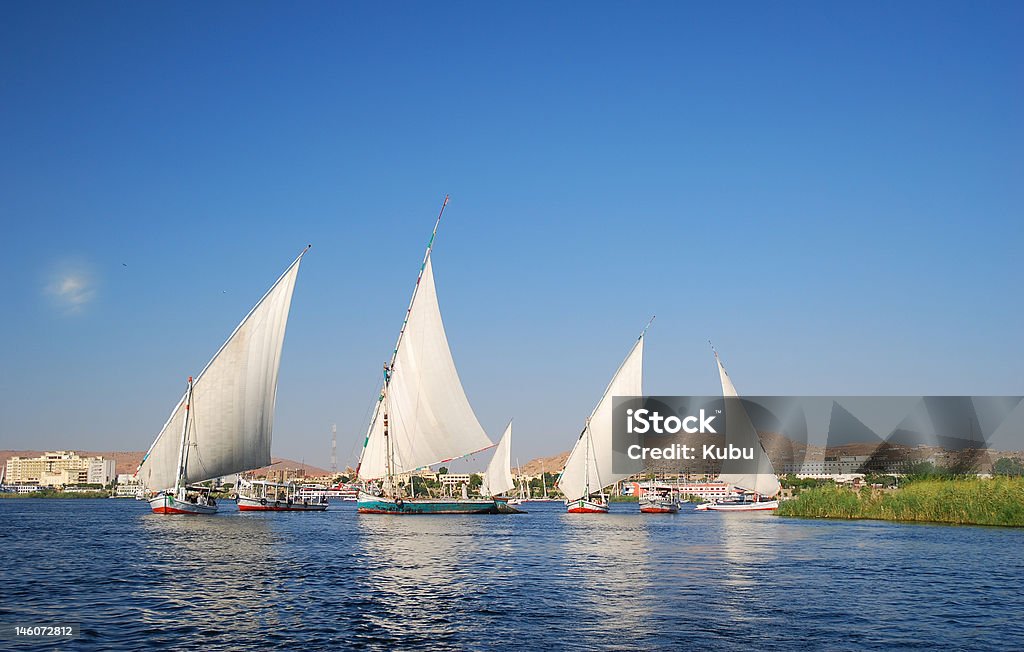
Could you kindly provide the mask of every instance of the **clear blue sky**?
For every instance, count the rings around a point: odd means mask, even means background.
[[[331,423],[338,423],[340,463],[353,460],[441,198],[453,196],[435,248],[434,267],[448,333],[464,384],[484,427],[496,440],[509,417],[516,417],[516,458],[567,451],[597,398],[649,315],[658,314],[647,343],[646,390],[662,394],[710,394],[720,389],[706,340],[713,337],[741,392],[752,394],[1024,394],[1022,278],[1024,235],[1024,6],[1020,3],[731,3],[726,7],[681,3],[143,3],[7,2],[0,9],[0,216],[3,226],[0,403],[0,448],[146,449],[180,394],[186,376],[198,372],[246,311],[308,241],[315,245],[299,273],[280,377],[274,453],[327,465]]]

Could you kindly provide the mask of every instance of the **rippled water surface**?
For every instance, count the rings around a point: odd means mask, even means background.
[[[557,503],[529,505],[529,515],[395,517],[357,514],[352,503],[335,503],[321,514],[241,514],[229,503],[214,517],[161,516],[149,512],[147,503],[131,500],[0,500],[0,622],[79,622],[83,634],[64,649],[396,649],[634,649],[779,650],[1024,649],[1020,619],[1024,609],[1024,530],[783,519],[767,514],[681,513],[677,515],[639,515],[634,504],[615,504],[610,515],[567,515]],[[0,648],[31,649],[5,641]]]

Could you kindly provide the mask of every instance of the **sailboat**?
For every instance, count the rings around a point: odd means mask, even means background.
[[[189,377],[185,392],[136,470],[135,477],[142,485],[154,512],[166,514],[214,514],[218,508],[208,488],[198,484],[208,480],[268,465],[270,461],[271,440],[279,365],[290,305],[300,262],[311,247],[307,246],[244,318],[194,381]]]
[[[638,469],[630,473],[613,473],[612,464],[612,420],[613,396],[642,396],[643,343],[649,322],[614,375],[594,410],[585,422],[585,426],[568,458],[556,484],[566,497],[566,508],[569,513],[606,513],[610,510],[602,489],[634,474]]]
[[[720,480],[733,487],[740,494],[735,497],[699,505],[696,509],[700,511],[769,511],[778,508],[779,501],[773,498],[780,492],[781,487],[771,462],[729,376],[724,367],[716,350],[712,348],[721,380],[725,409],[727,431],[726,436],[727,443],[742,449],[752,449],[756,457],[756,465],[741,461],[724,461]]]
[[[379,496],[360,490],[357,502],[359,513],[427,514],[498,513],[498,507],[493,498],[443,497],[415,496],[413,484],[407,496],[398,476],[488,449],[493,445],[474,414],[458,376],[442,322],[433,275],[431,253],[440,220],[448,200],[446,196],[427,247],[409,306],[390,361],[384,368],[383,386],[376,403],[357,468],[357,475],[363,483],[379,482]]]
[[[511,469],[511,443],[512,425],[510,421],[497,446],[485,472],[482,484],[480,488],[480,495],[494,500],[499,512],[511,514],[526,513],[516,507],[523,501],[515,498],[510,498],[505,494],[516,485]]]
[[[529,500],[529,491],[528,484],[524,478],[521,464],[517,457],[517,474],[518,482],[516,487],[517,489],[517,496],[508,500],[508,504],[513,505],[520,505]]]
[[[480,488],[480,495],[494,498],[498,498],[514,487],[515,483],[511,470],[511,444],[512,424],[510,421],[495,449],[494,454],[485,472],[483,482]]]

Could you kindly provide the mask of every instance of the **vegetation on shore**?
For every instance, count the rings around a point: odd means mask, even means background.
[[[856,491],[836,486],[824,486],[803,490],[798,497],[781,503],[776,513],[781,516],[820,518],[863,519],[1024,527],[1024,477],[998,477],[990,479],[967,478],[925,478],[912,480],[900,488],[890,492],[873,491],[869,486]]]
[[[23,493],[0,493],[0,499],[17,499],[40,498],[68,498],[72,499],[87,498],[91,499],[98,498],[105,498],[109,497],[111,492],[106,490],[82,491],[68,492],[51,489]]]

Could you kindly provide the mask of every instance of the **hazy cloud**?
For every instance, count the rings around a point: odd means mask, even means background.
[[[75,266],[66,266],[56,271],[46,288],[46,293],[57,306],[68,313],[78,313],[96,297],[96,284],[92,273],[83,264]]]

